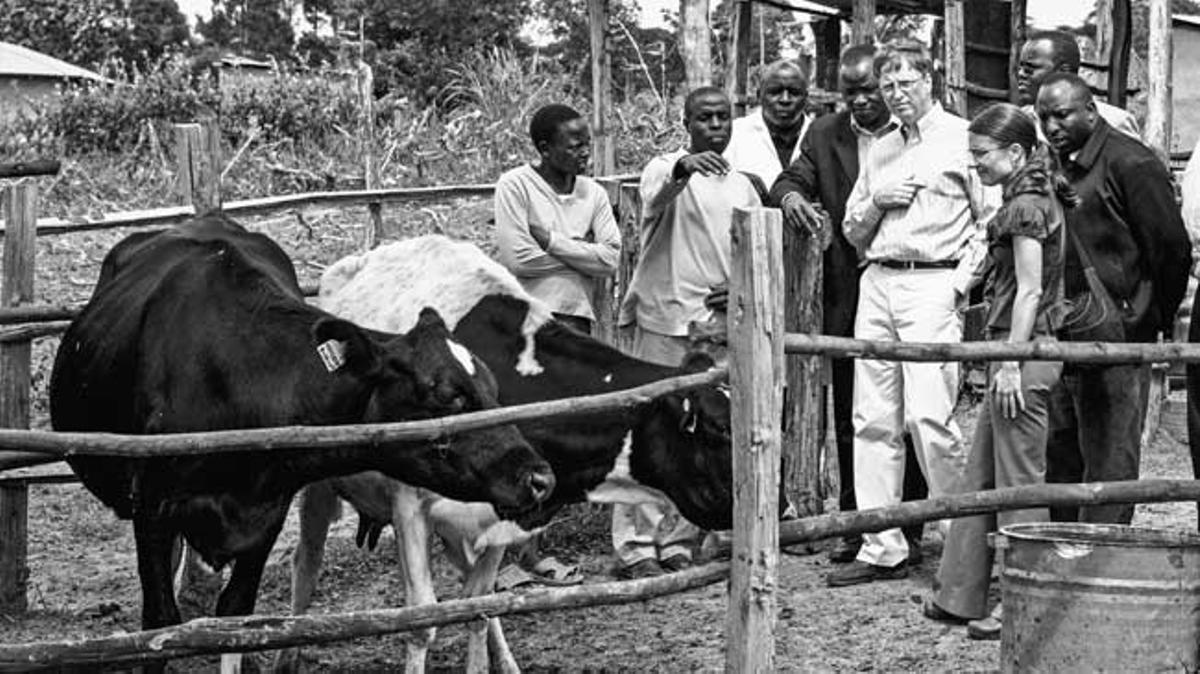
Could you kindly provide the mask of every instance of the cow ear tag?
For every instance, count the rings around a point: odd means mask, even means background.
[[[345,342],[331,339],[322,343],[317,346],[317,352],[328,372],[333,372],[342,367],[345,363],[345,351],[346,347]]]

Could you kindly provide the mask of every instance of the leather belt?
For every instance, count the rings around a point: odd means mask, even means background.
[[[887,268],[905,270],[953,269],[959,264],[959,260],[918,261],[908,260],[880,259],[873,262]]]

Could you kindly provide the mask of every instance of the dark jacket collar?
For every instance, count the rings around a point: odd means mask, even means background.
[[[1108,140],[1112,127],[1097,114],[1095,127],[1087,140],[1074,159],[1074,163],[1085,170],[1089,170],[1095,163]]]

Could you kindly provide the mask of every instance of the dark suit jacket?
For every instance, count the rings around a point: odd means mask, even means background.
[[[846,201],[858,176],[858,159],[857,138],[850,124],[850,111],[819,117],[810,126],[801,143],[800,155],[776,180],[770,191],[769,205],[778,207],[786,194],[797,191],[814,203],[818,203],[830,214],[834,238],[824,257],[824,330],[827,335],[852,336],[858,295],[859,267],[857,253],[842,232]]]

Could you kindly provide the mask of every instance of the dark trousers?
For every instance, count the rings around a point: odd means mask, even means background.
[[[1074,366],[1066,364],[1060,383],[1051,390],[1046,482],[1051,483],[1093,482],[1137,479],[1139,475],[1140,443],[1149,392],[1150,369],[1148,365]],[[1051,520],[1128,524],[1134,513],[1134,504],[1051,508]]]
[[[1188,440],[1192,461],[1194,476],[1200,480],[1200,364],[1187,364],[1186,370],[1187,416]],[[1196,299],[1200,299],[1200,288],[1197,289],[1197,298],[1193,299],[1191,316],[1189,322],[1188,343],[1200,343],[1200,318],[1196,314],[1200,309]],[[1198,514],[1200,514],[1200,502],[1197,502]]]
[[[838,455],[840,488],[839,499],[839,510],[845,512],[857,510],[854,488],[854,432],[852,420],[854,368],[852,359],[833,359],[832,364],[832,392],[834,408],[834,429]],[[906,458],[902,501],[909,501],[926,499],[929,487],[917,460],[911,437],[906,434],[904,438],[906,449]],[[903,527],[904,535],[911,541],[920,541],[923,530],[922,523]],[[847,536],[847,541],[857,541],[861,539],[860,535]]]

